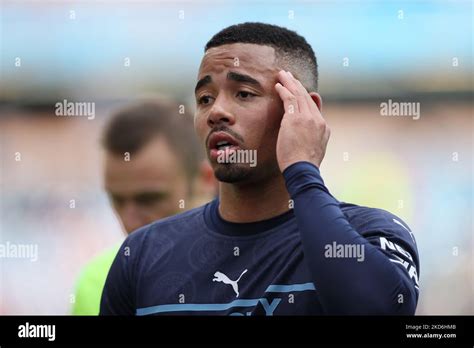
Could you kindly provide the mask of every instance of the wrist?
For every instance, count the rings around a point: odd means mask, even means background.
[[[284,173],[286,169],[287,169],[295,164],[302,162],[306,162],[311,164],[317,168],[319,169],[322,160],[318,160],[314,158],[306,158],[302,157],[300,158],[295,158],[288,161],[286,161],[279,165],[281,172]]]

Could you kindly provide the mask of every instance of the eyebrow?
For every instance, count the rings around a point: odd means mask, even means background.
[[[248,75],[238,73],[230,71],[227,75],[227,79],[230,80],[242,83],[248,83],[256,86],[261,88],[262,87],[260,83],[255,79]],[[201,79],[197,82],[195,89],[195,93],[201,88],[206,85],[212,82],[212,79],[210,75],[206,75]]]
[[[206,76],[199,80],[196,85],[195,88],[195,93],[201,88],[206,85],[212,82],[212,79],[210,75],[206,75]]]
[[[246,75],[230,71],[227,75],[227,79],[238,82],[244,83],[248,83],[256,86],[261,88],[262,87],[260,83],[255,79],[248,75]]]

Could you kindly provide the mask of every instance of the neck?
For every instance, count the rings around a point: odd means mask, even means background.
[[[253,222],[266,220],[284,213],[289,210],[289,201],[290,197],[287,191],[284,179],[280,172],[278,175],[262,180],[260,182],[249,184],[240,184],[220,183],[219,197],[220,203],[219,208],[219,212],[222,218],[227,221],[241,223]]]

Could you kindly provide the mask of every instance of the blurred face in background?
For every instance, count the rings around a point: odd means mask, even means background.
[[[106,151],[105,160],[105,189],[118,216],[125,230],[128,234],[139,228],[156,220],[175,214],[180,211],[179,204],[180,199],[186,200],[188,191],[188,179],[178,157],[163,136],[156,136],[135,153],[130,155],[130,161],[126,161],[124,155],[119,155]]]

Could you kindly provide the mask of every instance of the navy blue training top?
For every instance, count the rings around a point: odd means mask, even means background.
[[[332,197],[324,184],[317,167],[307,162],[298,162],[287,168],[283,173],[294,208],[279,216],[257,223],[232,223],[221,219],[218,210],[219,201],[215,200],[201,207],[150,224],[129,235],[121,247],[110,269],[102,295],[100,315],[350,315],[411,315],[415,313],[419,289],[418,285],[419,263],[416,243],[410,229],[400,218],[383,210],[342,203]]]

